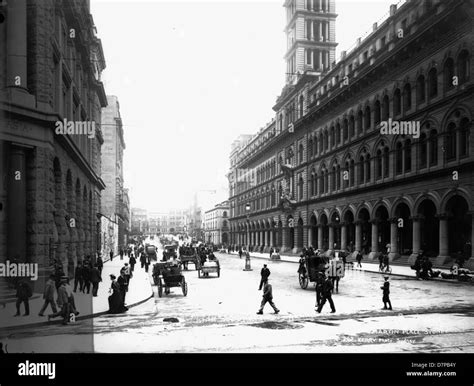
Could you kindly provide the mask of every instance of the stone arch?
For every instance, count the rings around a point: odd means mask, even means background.
[[[447,245],[440,246],[443,250],[440,251],[440,255],[445,255],[446,251],[448,256],[454,258],[463,256],[465,259],[469,259],[472,254],[472,212],[469,206],[473,204],[467,199],[462,191],[458,190],[455,192],[450,192],[445,196],[446,200],[443,207],[444,211],[447,216],[447,241],[442,234],[440,236],[441,241],[447,242]],[[470,242],[471,246],[467,246]]]

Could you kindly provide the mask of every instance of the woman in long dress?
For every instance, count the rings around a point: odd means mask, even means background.
[[[111,274],[110,277],[112,281],[109,293],[112,292],[108,299],[109,303],[109,310],[108,312],[113,314],[120,313],[124,312],[125,311],[119,284],[117,283],[115,275]]]

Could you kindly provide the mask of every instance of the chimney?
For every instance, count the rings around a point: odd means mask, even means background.
[[[361,40],[360,36],[358,39],[357,37],[357,46],[360,46],[362,38]]]
[[[378,26],[377,22],[376,22],[374,23],[373,24],[373,32],[375,32],[376,31]]]
[[[396,13],[397,7],[397,5],[396,4],[392,4],[391,6],[390,4],[390,16],[392,16]]]

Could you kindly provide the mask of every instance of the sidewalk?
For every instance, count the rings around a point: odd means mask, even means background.
[[[407,266],[403,266],[391,265],[392,271],[391,276],[400,276],[410,278],[417,280],[415,274],[414,270]],[[379,266],[378,262],[369,262],[361,261],[362,268],[356,268],[356,262],[354,262],[352,267],[346,265],[346,269],[350,269],[359,270],[376,273],[380,273],[379,270]],[[281,261],[285,262],[298,263],[300,258],[296,256],[280,255],[280,260],[271,260],[277,262]],[[251,258],[256,258],[261,259],[270,260],[269,253],[265,253],[251,252],[250,255]],[[451,279],[445,279],[438,277],[430,280],[436,281],[440,281],[454,283],[461,283],[457,280]],[[440,269],[436,268],[433,270],[439,270],[445,273],[450,273],[450,271],[445,269]],[[229,254],[238,256],[238,252],[232,252]],[[245,260],[244,256],[242,256],[242,260]]]
[[[113,260],[105,262],[102,273],[102,282],[100,283],[97,297],[92,297],[92,285],[90,294],[84,294],[78,291],[74,295],[76,307],[80,313],[76,319],[79,320],[87,319],[107,313],[109,307],[108,302],[109,290],[111,283],[109,275],[112,274],[119,276],[120,270],[129,259],[125,255],[122,261],[117,255]],[[37,316],[43,304],[43,299],[42,294],[35,293],[29,302],[30,310],[30,316],[23,316],[24,311],[24,304],[20,306],[22,316],[14,317],[16,310],[15,302],[11,303],[7,303],[5,308],[0,308],[0,329],[8,329],[22,326],[35,327],[61,323],[61,318],[52,319],[49,323],[46,315],[53,313],[49,305],[46,310],[43,317]],[[129,290],[126,296],[126,306],[131,307],[141,304],[152,297],[153,293],[149,276],[144,269],[140,269],[140,264],[136,264],[132,279],[130,281]],[[70,281],[71,286],[74,287],[74,279]]]

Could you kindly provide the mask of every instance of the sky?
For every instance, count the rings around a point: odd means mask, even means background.
[[[254,134],[274,117],[273,106],[284,85],[286,38],[284,32],[286,15],[282,0],[237,0],[189,1],[91,0],[91,11],[102,43],[107,66],[102,75],[106,93],[118,96],[126,146],[124,153],[124,172],[125,186],[130,188],[130,206],[157,211],[188,208],[193,203],[193,193],[197,192],[199,202],[206,210],[212,205],[227,199],[230,144],[241,134]],[[336,0],[336,24],[337,60],[341,51],[353,47],[358,37],[362,37],[372,29],[372,24],[388,13],[390,4],[399,0]]]

